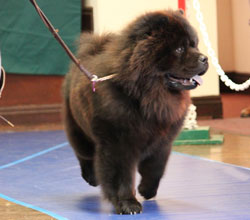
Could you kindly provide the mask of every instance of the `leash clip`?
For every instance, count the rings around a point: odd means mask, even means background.
[[[92,91],[95,92],[96,90],[96,84],[98,81],[98,76],[94,75],[93,76],[91,80],[92,84]]]

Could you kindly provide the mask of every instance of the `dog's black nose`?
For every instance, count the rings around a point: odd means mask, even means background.
[[[199,61],[204,64],[207,63],[208,59],[208,57],[204,55],[200,55],[199,57]]]

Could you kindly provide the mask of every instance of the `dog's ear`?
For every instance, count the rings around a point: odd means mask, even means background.
[[[186,14],[185,13],[183,9],[178,9],[177,12],[182,15]]]

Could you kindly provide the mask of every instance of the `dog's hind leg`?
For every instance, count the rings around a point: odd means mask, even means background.
[[[81,174],[84,180],[92,186],[98,186],[98,183],[96,179],[94,165],[94,161],[92,160],[85,160],[78,157],[79,163],[80,161],[81,170]]]
[[[75,152],[76,155],[79,161],[81,168],[81,172],[83,179],[91,185],[93,186],[97,186],[98,185],[96,180],[95,173],[94,164],[95,144],[86,136],[82,130],[77,124],[74,119],[67,104],[65,104],[64,109],[65,125],[65,129],[70,143]]]
[[[160,181],[163,175],[165,168],[170,152],[171,148],[169,147],[165,147],[161,146],[160,148],[157,148],[153,154],[140,162],[138,170],[142,177],[141,181],[138,187],[139,192],[145,199],[149,199],[154,197],[155,196],[156,196],[159,184]]]

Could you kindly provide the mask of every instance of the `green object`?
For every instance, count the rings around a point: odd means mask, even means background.
[[[185,130],[187,129],[182,130],[178,137],[176,139],[173,144],[174,146],[183,145],[201,145],[218,144],[222,144],[223,142],[224,136],[222,135],[210,135],[210,128],[208,127],[198,127],[198,128],[190,130]]]
[[[70,60],[66,53],[61,46],[55,39],[51,33],[44,24],[29,0],[0,0],[0,48],[2,56],[2,64],[7,72],[12,73],[37,74],[50,74],[63,75],[68,71]],[[75,51],[74,47],[75,41],[80,34],[81,30],[81,0],[36,0],[39,6],[55,28],[59,30],[59,34],[68,46]]]

